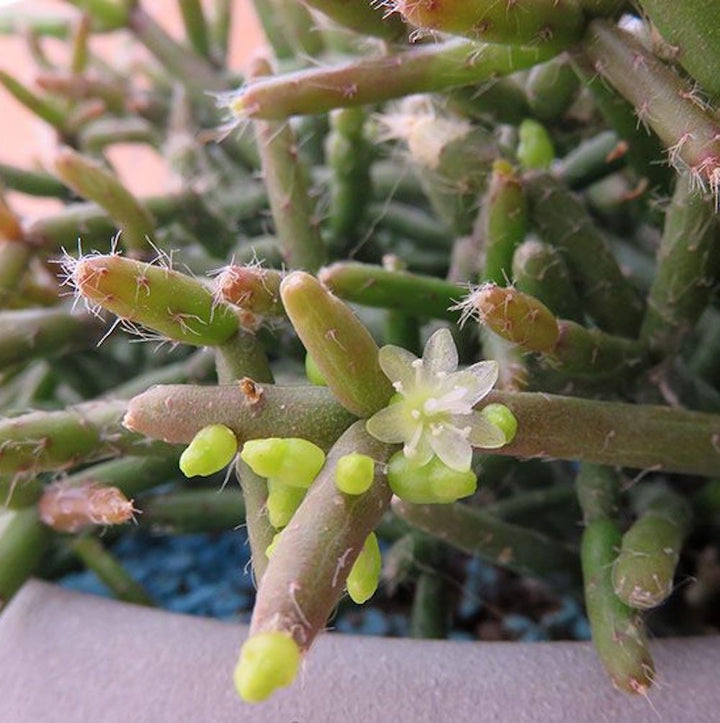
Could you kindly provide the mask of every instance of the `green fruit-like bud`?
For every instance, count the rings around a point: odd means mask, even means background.
[[[268,495],[266,503],[269,521],[272,526],[277,529],[285,527],[290,521],[293,515],[301,503],[305,495],[306,489],[288,485],[271,476],[268,480]]]
[[[372,458],[366,455],[356,452],[344,456],[339,459],[335,469],[335,480],[337,488],[343,493],[351,495],[361,495],[369,489],[374,479],[374,462]]]
[[[327,383],[320,370],[308,352],[305,358],[305,366],[306,376],[312,385],[327,386]]]
[[[275,533],[271,542],[267,547],[265,551],[266,556],[269,560],[272,557],[279,541],[282,533],[282,531]]]
[[[300,438],[267,438],[246,441],[240,455],[256,474],[268,478],[272,477],[286,485],[307,489],[325,463],[325,454],[320,448],[307,440]]]
[[[548,169],[555,157],[555,150],[551,138],[543,125],[531,119],[526,119],[520,124],[519,131],[520,140],[517,151],[517,158],[526,169]]]
[[[190,444],[181,455],[179,462],[180,469],[186,477],[199,476],[209,476],[219,471],[231,462],[237,453],[238,443],[234,433],[226,426],[219,424],[205,426],[195,435]]]
[[[301,655],[298,645],[289,635],[279,632],[263,632],[250,637],[242,647],[239,661],[234,673],[234,682],[238,693],[243,700],[250,703],[258,703],[268,698],[276,689],[291,685],[297,675],[301,660]]]
[[[477,488],[477,478],[472,469],[461,473],[448,467],[435,455],[426,465],[419,467],[413,465],[402,452],[398,452],[390,459],[388,467],[388,481],[393,493],[405,501],[418,504],[451,503],[474,493]]]
[[[509,444],[514,438],[517,431],[518,423],[516,418],[512,412],[507,406],[497,403],[488,404],[488,405],[481,410],[481,414],[490,422],[502,431],[505,436],[505,444]]]
[[[371,533],[366,539],[362,550],[353,565],[347,579],[347,586],[348,594],[355,603],[362,604],[368,600],[375,592],[378,585],[382,564],[382,560],[376,533]]]

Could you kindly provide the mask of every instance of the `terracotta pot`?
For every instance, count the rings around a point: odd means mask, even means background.
[[[412,723],[510,721],[514,723],[583,722],[711,722],[720,719],[720,640],[716,637],[658,640],[652,645],[660,677],[648,700],[630,697],[611,688],[588,643],[482,643],[410,640],[326,634],[317,642],[297,683],[258,707],[242,703],[234,692],[230,676],[247,627],[142,608],[70,592],[35,580],[27,584],[0,617],[0,720],[4,723],[86,723],[94,721],[105,723],[260,723]]]

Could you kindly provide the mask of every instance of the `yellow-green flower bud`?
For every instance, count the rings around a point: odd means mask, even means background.
[[[325,463],[325,454],[320,448],[305,439],[297,438],[266,438],[246,441],[240,455],[256,474],[267,478],[271,477],[289,486],[305,488],[309,487]]]
[[[221,424],[205,426],[195,435],[190,444],[181,455],[179,462],[180,469],[186,477],[199,476],[209,476],[219,471],[229,464],[236,455],[238,447],[237,439],[232,430]]]
[[[283,482],[273,477],[268,479],[268,497],[266,502],[269,521],[274,528],[279,529],[287,525],[302,501],[306,492],[304,488],[287,485]]]
[[[505,436],[505,443],[508,444],[513,440],[517,431],[518,423],[516,418],[512,412],[507,406],[497,403],[487,404],[481,411],[481,414],[496,427],[502,431]]]
[[[434,457],[426,464],[420,467],[415,466],[399,451],[389,461],[387,478],[392,492],[405,501],[418,504],[451,503],[474,493],[477,488],[477,477],[472,470],[460,472],[445,465],[438,457]]]
[[[312,385],[327,386],[327,383],[320,370],[308,352],[305,358],[305,366],[306,376]]]
[[[356,452],[344,456],[339,459],[335,469],[335,480],[337,488],[343,493],[351,495],[360,495],[367,491],[372,484],[374,477],[374,462],[372,458],[366,455]]]
[[[355,603],[361,604],[370,599],[377,589],[382,565],[382,560],[376,533],[371,533],[366,539],[363,548],[352,567],[346,582],[348,594]]]
[[[301,660],[300,650],[296,642],[288,634],[279,632],[262,632],[250,637],[242,647],[239,660],[234,673],[234,681],[237,692],[244,701],[251,703],[258,703],[268,698],[276,689],[291,685],[297,675]]]
[[[548,169],[555,157],[555,150],[551,138],[543,125],[531,119],[526,119],[519,126],[519,144],[517,150],[517,158],[526,169]]]

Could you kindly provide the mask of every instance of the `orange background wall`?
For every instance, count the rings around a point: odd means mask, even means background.
[[[47,166],[55,142],[52,130],[29,113],[0,87],[0,161],[26,167]],[[141,195],[162,190],[167,178],[162,160],[151,148],[139,146],[112,147],[109,155],[122,177],[133,191]],[[261,32],[252,8],[251,0],[235,0],[235,6],[230,61],[231,69],[241,69],[261,43]],[[32,87],[35,65],[22,39],[0,36],[0,67]],[[160,21],[172,35],[179,39],[183,37],[182,24],[175,0],[142,0],[143,7]],[[0,13],[7,10],[39,14],[46,13],[71,15],[77,13],[68,3],[55,0],[26,0],[13,3],[0,3]],[[114,35],[94,37],[92,47],[109,61],[127,58],[129,45],[127,39]],[[33,215],[42,212],[56,204],[52,201],[38,201],[19,194],[12,194],[10,199],[16,212]],[[43,44],[52,58],[62,51],[61,43],[48,38]],[[212,2],[204,2],[209,8]]]

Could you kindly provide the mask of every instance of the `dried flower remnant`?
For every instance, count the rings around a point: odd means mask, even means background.
[[[133,501],[128,499],[118,488],[92,483],[77,485],[67,484],[60,481],[49,486],[38,501],[38,513],[42,522],[57,532],[74,533],[90,527],[122,524],[131,520],[136,511],[133,506]]]
[[[462,472],[470,468],[473,447],[498,448],[506,443],[506,435],[473,408],[492,388],[498,378],[498,364],[492,361],[481,361],[466,369],[458,371],[458,353],[449,330],[441,329],[433,334],[425,347],[422,359],[399,347],[385,346],[379,351],[380,366],[391,381],[397,393],[390,405],[372,416],[367,422],[367,431],[376,438],[387,443],[402,443],[404,455],[417,466],[425,465],[435,455],[449,468]]]

